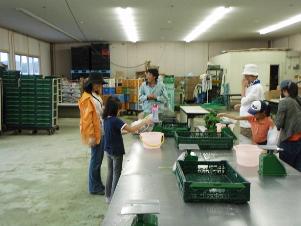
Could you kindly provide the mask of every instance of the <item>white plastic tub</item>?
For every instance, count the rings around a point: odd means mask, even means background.
[[[164,133],[158,132],[145,132],[140,134],[140,138],[143,144],[144,148],[149,149],[159,149],[164,142]]]
[[[258,147],[257,145],[247,144],[240,144],[233,147],[236,153],[236,160],[239,165],[247,167],[255,167],[259,165],[259,156],[263,150]]]

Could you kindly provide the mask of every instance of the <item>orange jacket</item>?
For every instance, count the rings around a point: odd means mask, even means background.
[[[92,95],[88,93],[84,92],[80,99],[78,103],[80,111],[80,130],[82,141],[85,145],[89,143],[89,138],[95,138],[96,144],[100,144],[101,134],[101,123],[99,118],[97,114],[95,106],[93,102]]]

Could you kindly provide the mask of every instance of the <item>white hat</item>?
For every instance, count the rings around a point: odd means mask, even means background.
[[[267,102],[261,101],[253,101],[249,109],[248,108],[248,113],[254,115],[259,112],[265,112],[268,107],[266,103]]]
[[[253,64],[246,64],[244,67],[242,75],[249,75],[258,76],[258,69],[257,65]]]

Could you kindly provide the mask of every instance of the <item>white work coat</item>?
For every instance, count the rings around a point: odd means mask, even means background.
[[[248,87],[247,88],[245,93],[245,97],[242,97],[241,102],[240,112],[240,116],[249,116],[248,110],[250,107],[252,102],[258,100],[264,100],[264,93],[262,85],[259,83],[257,83],[253,85],[252,84]],[[241,120],[240,123],[240,127],[246,128],[250,128],[251,127],[249,122],[244,120]]]

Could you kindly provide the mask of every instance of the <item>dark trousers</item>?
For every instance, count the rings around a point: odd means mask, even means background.
[[[279,151],[279,155],[280,159],[287,163],[296,169],[301,172],[301,140],[297,141],[285,141],[281,142],[279,146],[285,150],[280,152]]]
[[[101,179],[101,165],[103,160],[104,152],[103,142],[101,140],[100,144],[98,144],[93,147],[91,147],[91,156],[89,170],[89,192],[92,193],[96,193],[104,190],[104,186]]]
[[[117,184],[121,174],[122,169],[123,155],[120,155],[116,156],[107,154],[107,159],[108,171],[106,184],[105,195],[108,199],[111,199],[113,195]]]

